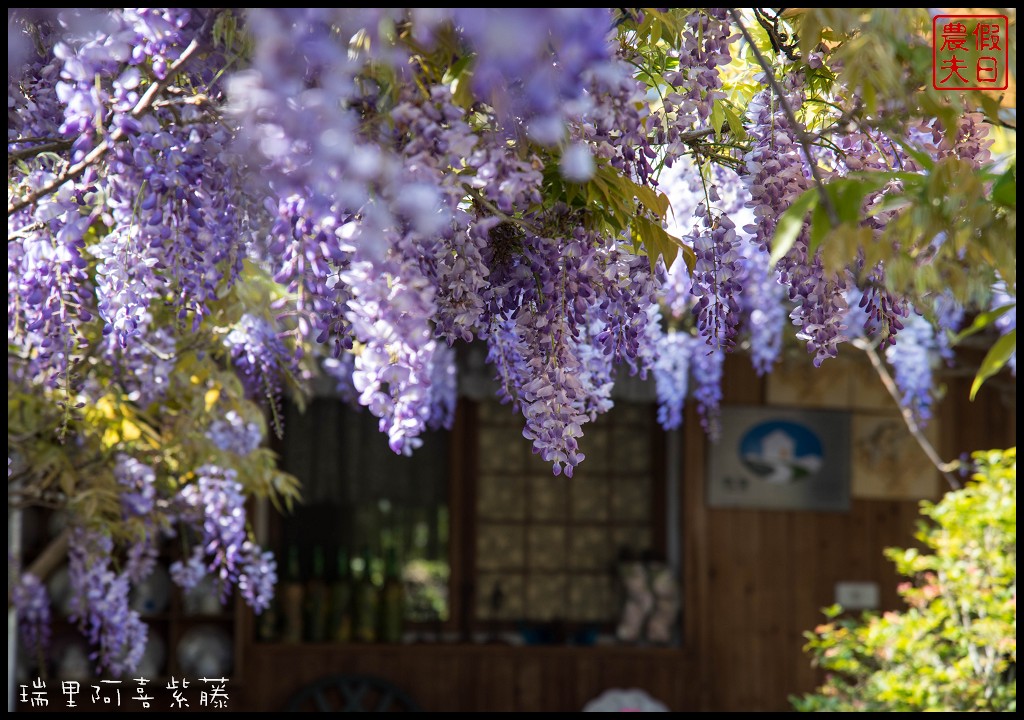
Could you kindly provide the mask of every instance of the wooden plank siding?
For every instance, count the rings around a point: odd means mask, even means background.
[[[659,648],[599,647],[542,647],[524,648],[500,645],[301,645],[267,644],[249,647],[247,661],[247,678],[233,694],[232,709],[269,711],[283,708],[294,691],[327,674],[369,674],[386,678],[413,697],[424,711],[579,711],[589,701],[609,687],[643,688],[675,710],[693,709],[697,703],[687,694],[693,669],[683,651]]]
[[[692,648],[700,679],[697,711],[791,711],[788,696],[812,690],[821,679],[803,652],[803,633],[823,621],[820,609],[833,603],[835,582],[846,580],[878,582],[883,610],[901,607],[896,588],[900,579],[883,553],[886,547],[911,545],[919,514],[919,501],[853,499],[849,513],[710,509],[703,502],[707,447],[698,417],[691,406],[686,420],[683,483],[684,628],[687,648]],[[945,460],[971,450],[1016,445],[1015,398],[984,387],[975,403],[968,400],[971,377],[953,378],[935,416],[941,421],[940,454]],[[736,355],[727,357],[723,404],[762,404],[764,396],[764,382],[754,374],[746,357]]]

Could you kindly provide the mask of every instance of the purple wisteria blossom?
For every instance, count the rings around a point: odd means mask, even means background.
[[[935,335],[935,340],[938,352],[948,365],[953,365],[955,353],[952,343],[954,336],[962,327],[965,314],[963,306],[953,296],[951,292],[947,291],[935,297],[932,304],[932,311],[934,315]]]
[[[500,118],[527,118],[533,136],[541,141],[557,142],[558,134],[547,128],[562,119],[564,105],[583,96],[585,85],[583,75],[586,69],[611,59],[610,31],[612,26],[610,10],[603,8],[518,8],[508,9],[460,8],[453,11],[454,23],[478,54],[472,79],[473,87],[479,97],[485,98],[497,108]]]
[[[694,353],[707,353],[700,343],[687,333],[670,330],[664,334],[660,342],[659,359],[654,368],[654,375],[658,399],[658,422],[666,430],[672,430],[681,426],[683,421],[683,411],[688,392],[691,358]],[[706,374],[701,374],[700,380],[709,380]]]
[[[47,589],[34,574],[26,572],[21,574],[11,590],[11,601],[18,617],[19,636],[26,652],[32,654],[46,650],[51,637],[51,605]]]
[[[92,655],[98,671],[108,671],[116,676],[134,670],[141,660],[146,645],[148,630],[137,612],[130,607],[130,585],[128,572],[116,572],[112,566],[113,544],[111,538],[96,531],[74,528],[69,544],[69,572],[72,591],[70,619],[75,622],[95,649]]]
[[[233,585],[237,585],[247,603],[258,613],[266,608],[272,596],[272,589],[276,581],[276,564],[271,553],[263,551],[249,540],[246,528],[245,495],[234,470],[206,464],[196,471],[197,479],[183,488],[178,497],[179,516],[184,520],[201,527],[201,534],[191,554],[183,561],[175,561],[171,567],[172,578],[183,588],[193,587],[207,574],[212,575],[224,594]]]
[[[734,345],[740,321],[739,291],[741,287],[739,280],[741,257],[739,239],[736,234],[734,224],[727,215],[712,216],[701,203],[696,211],[704,228],[691,238],[696,258],[691,291],[698,301],[694,310],[697,320],[697,327],[700,334],[712,348],[730,350]]]
[[[806,157],[787,116],[770,90],[763,90],[751,102],[747,112],[755,126],[754,145],[745,157],[748,184],[755,223],[745,229],[761,249],[769,250],[778,216],[800,195],[813,185],[807,164],[818,160]],[[779,263],[780,278],[795,306],[789,316],[799,329],[797,336],[805,342],[816,366],[837,354],[839,344],[847,339],[843,322],[846,310],[844,292],[849,282],[843,274],[830,276],[825,272],[820,250],[810,254],[808,231],[805,227],[789,252]],[[799,107],[803,101],[803,90],[795,78],[787,78],[790,106]]]
[[[121,487],[121,502],[126,515],[145,516],[153,511],[156,497],[155,476],[153,469],[135,458],[119,452],[115,460],[114,473]]]
[[[207,431],[207,436],[215,446],[224,451],[243,456],[250,454],[260,446],[263,438],[263,431],[257,423],[245,420],[236,410],[230,410],[221,418],[217,419],[212,423]]]
[[[438,343],[430,360],[430,379],[431,409],[427,424],[432,429],[449,429],[453,427],[458,396],[458,382],[456,358],[456,352],[443,344]]]
[[[709,438],[713,441],[717,441],[721,434],[720,419],[720,404],[722,397],[721,385],[723,373],[724,350],[698,346],[693,348],[690,357],[693,382],[693,396],[696,402],[702,425]]]
[[[886,348],[885,355],[887,360],[894,368],[894,378],[901,393],[901,405],[911,410],[918,422],[924,425],[930,420],[932,411],[933,364],[938,358],[938,345],[935,338],[935,328],[920,315],[913,312],[904,323],[904,327],[895,343]]]
[[[283,373],[293,371],[294,356],[287,348],[274,325],[264,318],[246,313],[224,338],[224,345],[228,348],[231,358],[250,397],[257,398],[276,398],[280,391]]]
[[[749,337],[751,360],[759,376],[769,373],[781,354],[787,315],[784,303],[785,288],[780,282],[778,272],[771,268],[768,253],[749,242],[744,244],[743,251],[746,257],[745,268],[746,275],[743,282],[744,291],[742,297]]]

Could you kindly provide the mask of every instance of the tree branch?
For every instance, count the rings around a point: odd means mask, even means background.
[[[539,237],[544,234],[528,222],[522,219],[511,216],[503,212],[487,199],[477,190],[469,185],[464,183],[463,188],[473,199],[494,215],[521,228],[534,235]]]
[[[685,144],[688,144],[693,142],[715,134],[715,130],[710,127],[706,128],[700,128],[688,131],[681,132],[679,135],[679,140]]]
[[[781,19],[778,15],[771,21],[763,9],[757,8],[753,8],[754,15],[758,22],[768,35],[774,50],[778,53],[783,53],[793,62],[800,60],[800,56],[795,53],[792,45],[787,45],[782,38],[782,34],[779,29],[778,24]]]
[[[57,190],[66,183],[78,177],[87,169],[101,160],[114,144],[124,138],[125,132],[119,127],[91,151],[80,161],[70,167],[63,173],[21,199],[8,204],[8,217]],[[174,78],[181,68],[200,47],[198,34],[192,40],[179,57],[170,66],[164,79],[151,85],[130,113],[132,117],[137,118],[147,112],[158,96]]]
[[[734,8],[730,8],[729,13],[740,30],[755,56],[759,64],[764,71],[768,82],[778,97],[782,108],[805,153],[811,174],[817,188],[821,205],[825,210],[833,227],[840,225],[838,215],[825,186],[819,170],[811,152],[811,144],[809,135],[798,121],[792,108],[787,98],[775,77],[774,71],[760,51],[749,32],[743,23],[738,13]]]
[[[865,352],[887,391],[896,403],[908,429],[928,458],[943,476],[953,490],[958,490],[963,486],[953,473],[960,467],[959,461],[946,463],[941,458],[921,429],[909,408],[905,407],[901,401],[900,394],[895,382],[886,368],[874,345],[862,338],[856,338],[851,341],[853,346]]]
[[[34,222],[10,234],[8,238],[9,243],[16,240],[25,239],[29,237],[38,231],[46,227],[45,223],[41,222]]]
[[[59,139],[28,146],[15,150],[8,150],[8,164],[9,164],[28,157],[32,157],[43,152],[65,150],[71,147],[72,141],[65,139]],[[21,144],[25,141],[16,140],[14,141],[9,141],[9,145],[15,144]]]

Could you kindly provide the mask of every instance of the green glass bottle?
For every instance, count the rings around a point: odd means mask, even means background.
[[[335,642],[349,642],[352,638],[352,607],[353,585],[350,563],[348,553],[345,548],[339,548],[337,554],[337,565],[336,576],[331,587],[328,626],[328,639]]]
[[[305,587],[304,600],[304,639],[308,642],[324,642],[327,638],[327,617],[329,597],[325,574],[325,562],[323,546],[317,545],[313,549],[312,573]]]
[[[378,639],[382,642],[389,643],[397,643],[401,641],[404,623],[404,589],[395,547],[389,547],[386,552],[385,561],[385,575],[380,592],[379,625]]]
[[[302,642],[303,632],[303,605],[304,589],[301,576],[298,547],[292,544],[289,548],[284,581],[281,588],[282,642],[297,643]]]
[[[257,629],[258,639],[262,642],[273,642],[278,640],[279,610],[280,600],[279,601],[280,591],[277,591],[268,606],[259,614],[257,622]]]
[[[355,582],[353,594],[354,611],[353,616],[353,638],[358,642],[375,642],[377,638],[377,627],[378,589],[373,580],[372,574],[371,559],[369,548],[364,546],[362,554],[362,568]]]

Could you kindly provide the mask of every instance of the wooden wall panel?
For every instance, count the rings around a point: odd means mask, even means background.
[[[232,710],[274,711],[284,707],[292,693],[319,678],[330,674],[353,673],[368,674],[386,678],[408,693],[426,711],[539,711],[576,712],[607,688],[643,688],[675,711],[694,710],[697,702],[687,694],[687,678],[692,677],[692,667],[682,651],[662,648],[572,647],[518,647],[494,645],[296,645],[268,644],[250,646],[248,658],[249,681],[233,690]]]
[[[847,513],[709,509],[704,504],[707,440],[691,407],[686,419],[683,482],[683,541],[685,609],[684,636],[700,671],[700,682],[694,691],[702,711],[790,711],[789,696],[812,690],[821,679],[803,651],[803,634],[824,620],[820,609],[833,603],[835,582],[846,580],[878,582],[883,610],[901,607],[896,588],[900,579],[883,553],[886,547],[911,545],[919,514],[919,502],[854,499]],[[974,449],[1015,445],[1015,396],[984,389],[974,404],[967,400],[971,378],[956,378],[936,414],[943,422],[939,452],[945,460]],[[764,385],[749,368],[748,358],[738,355],[727,358],[723,404],[761,404],[765,395]]]

